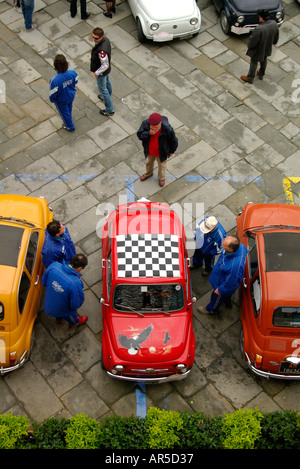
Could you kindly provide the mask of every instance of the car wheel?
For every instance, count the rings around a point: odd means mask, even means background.
[[[230,32],[230,28],[227,16],[225,10],[222,10],[220,14],[220,22],[221,28],[224,33],[228,35]]]
[[[140,21],[138,17],[137,19],[137,23],[138,35],[138,40],[142,43],[144,43],[146,41],[146,37],[143,32],[142,26]]]

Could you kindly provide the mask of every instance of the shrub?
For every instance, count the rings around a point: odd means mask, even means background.
[[[183,427],[180,432],[180,441],[176,446],[177,448],[194,449],[222,449],[223,434],[222,425],[223,417],[219,416],[215,417],[209,417],[202,413],[191,414],[186,412],[182,414],[183,423]]]
[[[252,410],[248,409],[240,409],[231,414],[225,414],[223,425],[224,438],[223,445],[225,449],[253,449],[256,441],[260,437],[261,431],[261,421],[264,415],[256,409]]]
[[[300,449],[300,437],[299,416],[295,411],[289,410],[283,411],[276,411],[265,414],[261,422],[262,430],[261,439],[256,443],[256,448],[265,449]]]
[[[59,420],[53,417],[52,417],[40,423],[33,422],[33,432],[31,437],[28,442],[26,447],[32,449],[32,448],[39,449],[65,449],[66,445],[65,436],[69,423],[69,419],[63,418]]]
[[[102,429],[100,443],[100,447],[104,449],[144,449],[148,448],[147,444],[148,440],[148,430],[145,419],[133,416],[129,417],[122,417],[114,415],[105,418],[101,424]]]
[[[179,412],[169,411],[160,410],[152,406],[148,411],[146,418],[147,425],[149,433],[149,449],[155,449],[174,448],[175,444],[179,442],[179,438],[178,433],[183,427],[183,420]]]
[[[88,417],[82,413],[78,415],[69,419],[70,425],[67,427],[65,441],[66,439],[66,449],[94,449],[99,448],[99,444],[101,433],[101,426],[97,420]]]
[[[28,433],[30,427],[28,418],[23,416],[15,416],[10,413],[5,415],[0,415],[0,449],[18,449],[23,448],[25,438],[27,437]]]

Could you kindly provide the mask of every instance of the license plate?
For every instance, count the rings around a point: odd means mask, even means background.
[[[295,364],[288,362],[281,362],[279,372],[284,373],[295,374],[299,374],[300,372],[300,363],[296,364]]]

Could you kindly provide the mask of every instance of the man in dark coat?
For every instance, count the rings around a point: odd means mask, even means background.
[[[146,171],[139,180],[144,181],[149,177],[153,175],[154,163],[157,160],[158,168],[158,178],[160,187],[163,187],[165,183],[165,175],[167,158],[173,155],[178,146],[178,140],[172,127],[169,123],[167,117],[161,115],[157,113],[152,113],[149,118],[143,121],[137,133],[138,138],[142,141],[146,163]]]
[[[257,11],[260,23],[254,31],[252,32],[248,41],[248,49],[246,55],[251,56],[250,67],[247,76],[241,76],[242,80],[248,83],[253,83],[257,68],[258,61],[260,63],[260,68],[257,72],[258,78],[262,81],[267,65],[267,57],[271,55],[272,51],[272,45],[277,43],[279,38],[279,30],[276,21],[270,20],[268,10],[261,9]]]

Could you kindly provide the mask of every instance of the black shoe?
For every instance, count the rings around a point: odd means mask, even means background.
[[[111,11],[114,13],[116,13],[116,8],[115,7],[111,7]]]
[[[91,13],[89,12],[88,11],[84,17],[81,17],[82,20],[85,20],[90,17]]]
[[[103,15],[107,17],[112,18],[112,14],[110,12],[110,14],[107,12],[103,12]]]
[[[98,98],[102,101],[103,101],[103,96],[102,98],[101,94],[98,94]]]
[[[105,110],[100,110],[100,114],[106,116],[110,116],[114,115],[114,111],[111,113],[110,113]]]

